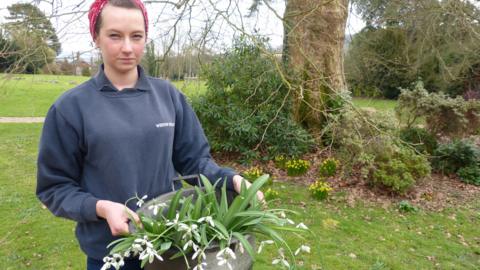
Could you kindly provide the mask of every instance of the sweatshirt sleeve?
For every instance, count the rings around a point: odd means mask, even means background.
[[[69,123],[65,119],[54,105],[50,109],[46,117],[43,128],[39,146],[39,153],[37,163],[37,181],[36,194],[39,199],[54,215],[74,220],[78,222],[94,221],[99,220],[96,214],[96,202],[99,200],[89,193],[82,190],[80,183],[82,168],[83,157],[80,148],[80,137],[78,131]]]
[[[184,95],[179,93],[178,101],[176,105],[175,135],[174,139],[173,158],[173,163],[176,170],[182,175],[199,174],[205,175],[213,184],[220,179],[219,186],[223,186],[223,181],[227,181],[226,185],[228,190],[234,190],[233,183],[233,176],[237,174],[233,169],[218,166],[211,156],[209,144],[199,121],[196,115],[186,100]]]

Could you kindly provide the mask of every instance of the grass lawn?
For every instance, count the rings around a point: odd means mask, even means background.
[[[358,205],[350,208],[345,199],[347,195],[339,191],[331,201],[323,202],[312,200],[308,195],[305,186],[283,183],[275,183],[273,187],[281,193],[281,199],[274,206],[298,210],[301,215],[293,219],[298,222],[303,221],[313,232],[303,240],[297,237],[288,237],[288,241],[293,248],[305,242],[312,247],[312,253],[299,259],[300,269],[480,269],[480,200],[472,204],[438,212],[421,212],[406,214],[401,214],[393,208],[385,209],[377,205]],[[39,203],[35,196],[35,164],[38,139],[41,128],[41,124],[0,124],[0,215],[2,219],[0,226],[0,269],[85,269],[85,258],[79,249],[74,236],[74,223],[55,217]],[[275,254],[273,250],[267,249],[268,253],[257,260],[254,269],[280,269],[270,264]]]
[[[394,100],[379,99],[361,98],[353,98],[353,104],[358,107],[370,107],[380,111],[394,112],[395,107],[398,101]]]
[[[4,74],[0,74],[0,116],[21,117],[40,117],[45,116],[52,103],[64,92],[89,79],[88,77],[74,76],[38,75],[9,75],[8,77]],[[182,81],[180,82],[174,82],[174,85],[188,96],[192,96],[204,92],[204,83],[192,81],[193,82]]]

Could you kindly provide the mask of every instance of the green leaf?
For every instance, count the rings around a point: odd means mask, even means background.
[[[186,215],[188,210],[189,210],[193,197],[193,195],[191,195],[185,199],[180,210],[179,217],[180,220],[183,220]]]
[[[176,213],[181,195],[182,195],[183,191],[182,189],[179,189],[174,196],[170,203],[169,208],[167,215],[167,219],[172,220],[175,218]]]

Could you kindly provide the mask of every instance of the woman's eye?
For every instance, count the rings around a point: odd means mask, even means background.
[[[117,34],[110,34],[109,37],[114,38],[119,38],[119,35]]]
[[[134,35],[133,38],[136,39],[142,39],[143,37],[143,35]]]

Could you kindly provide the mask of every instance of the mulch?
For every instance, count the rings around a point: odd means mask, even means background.
[[[343,178],[339,176],[331,177],[326,180],[333,189],[330,198],[332,199],[345,201],[348,205],[353,207],[357,202],[366,202],[375,204],[385,208],[399,203],[400,201],[407,200],[413,205],[422,209],[433,211],[440,211],[446,208],[451,207],[468,206],[470,202],[480,198],[480,186],[476,186],[464,183],[455,175],[445,175],[437,173],[432,173],[430,177],[418,181],[414,188],[408,191],[406,194],[400,195],[389,192],[385,189],[373,187],[365,180],[361,178],[359,174]],[[220,163],[233,168],[238,172],[242,172],[253,166],[259,166],[264,172],[273,176],[274,182],[293,182],[303,186],[307,189],[309,185],[318,179],[317,169],[322,161],[330,155],[326,152],[309,153],[301,158],[311,162],[311,168],[306,174],[300,177],[293,177],[287,176],[286,172],[276,167],[273,161],[263,162],[256,161],[248,166],[235,162],[238,156],[230,154],[214,154],[214,158]]]

